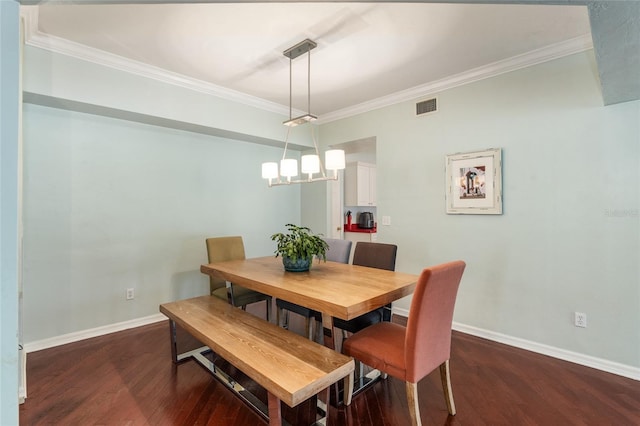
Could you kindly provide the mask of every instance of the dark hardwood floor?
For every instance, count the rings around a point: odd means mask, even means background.
[[[27,367],[27,400],[20,408],[20,425],[258,425],[266,423],[193,360],[174,366],[170,359],[168,324],[163,322],[28,354]],[[419,383],[421,415],[424,425],[640,425],[640,382],[463,334],[453,332],[451,364],[453,392],[457,408],[457,416],[448,416],[437,370]],[[408,425],[409,420],[404,384],[390,376],[354,398],[352,405],[331,410],[329,421],[335,425]],[[291,410],[283,404],[283,416],[293,425],[310,424],[314,413],[314,403],[306,402]]]

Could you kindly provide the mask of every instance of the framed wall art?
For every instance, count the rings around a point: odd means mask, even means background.
[[[501,157],[501,148],[492,148],[487,150],[446,155],[446,214],[502,214]]]

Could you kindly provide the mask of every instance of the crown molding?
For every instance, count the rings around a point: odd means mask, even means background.
[[[156,80],[205,94],[214,96],[264,110],[288,116],[289,112],[289,107],[210,83],[117,55],[113,54],[62,38],[43,33],[38,30],[38,13],[37,6],[21,6],[21,12],[25,25],[25,44],[85,61],[132,74]]]
[[[236,102],[249,106],[284,115],[289,115],[289,107],[240,92],[209,83],[93,48],[61,38],[45,34],[38,30],[38,6],[21,6],[21,12],[25,25],[25,44],[133,74]],[[342,119],[410,100],[433,95],[439,92],[566,56],[594,48],[590,34],[551,45],[438,80],[417,86],[320,116],[315,124],[323,124]],[[304,113],[299,111],[293,111],[299,115]]]
[[[591,35],[589,34],[534,50],[529,52],[473,69],[451,76],[411,88],[353,106],[322,115],[317,121],[318,124],[324,124],[399,103],[430,96],[449,89],[475,82],[534,65],[557,59],[573,54],[588,50],[593,48]]]

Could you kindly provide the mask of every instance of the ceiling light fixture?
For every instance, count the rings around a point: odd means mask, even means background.
[[[338,179],[338,170],[345,169],[345,154],[343,150],[329,150],[325,152],[325,161],[324,166],[320,158],[313,127],[309,125],[311,136],[315,150],[315,154],[301,156],[301,173],[307,175],[307,179],[291,180],[298,175],[298,167],[297,160],[286,158],[290,129],[300,124],[310,123],[318,118],[310,113],[310,51],[318,45],[308,38],[283,52],[284,56],[289,58],[289,71],[290,76],[289,87],[289,120],[282,122],[287,128],[284,150],[279,169],[277,162],[267,162],[262,164],[262,177],[268,180],[269,187],[297,183],[305,183]],[[308,74],[307,113],[292,119],[292,60],[305,53],[308,57]],[[327,176],[326,170],[333,171],[332,176]],[[315,173],[320,173],[320,177],[313,177]]]

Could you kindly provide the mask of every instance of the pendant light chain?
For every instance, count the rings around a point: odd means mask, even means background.
[[[310,64],[310,47],[311,46],[307,45],[308,66],[308,106],[307,111],[309,115],[311,114],[310,101],[310,96],[311,98],[310,91],[310,69],[311,71]]]
[[[289,120],[293,119],[292,114],[292,60],[290,56],[289,61],[289,111]]]

